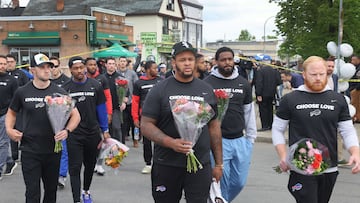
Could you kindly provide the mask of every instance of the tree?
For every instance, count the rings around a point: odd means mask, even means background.
[[[287,55],[291,56],[298,54],[306,58],[312,55],[316,55],[324,57],[328,57],[328,53],[326,47],[327,42],[334,41],[337,43],[338,35],[338,24],[339,0],[271,0],[269,1],[279,5],[281,9],[279,13],[276,16],[275,23],[278,29],[278,35],[283,36],[285,39],[284,43],[280,46],[279,56],[283,56]],[[357,36],[360,31],[360,16],[358,13],[358,9],[360,6],[360,1],[356,0],[348,0],[343,2],[344,22],[343,33],[343,43],[350,43],[358,54],[360,50],[360,38]]]
[[[245,29],[246,30],[241,30],[240,34],[238,38],[238,41],[248,41],[255,40],[255,36],[251,35],[249,31]]]

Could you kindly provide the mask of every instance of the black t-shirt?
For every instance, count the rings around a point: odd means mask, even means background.
[[[109,82],[107,78],[103,75],[99,75],[94,78],[95,79],[101,84],[101,85],[103,89],[104,90],[109,89]]]
[[[18,82],[18,86],[20,87],[26,84],[29,80],[29,79],[26,75],[22,70],[16,68],[16,69],[12,71],[8,71],[8,74],[13,76]]]
[[[21,109],[22,113],[23,129],[23,137],[21,141],[21,150],[24,152],[28,151],[34,153],[54,153],[54,146],[55,142],[54,137],[54,133],[47,115],[46,106],[44,99],[45,96],[53,95],[55,93],[66,94],[66,92],[61,88],[52,83],[47,88],[43,89],[39,89],[34,86],[32,82],[28,82],[25,86],[18,88],[11,103],[9,108],[18,113]]]
[[[239,138],[239,137],[243,136],[243,130],[245,129],[244,110],[243,104],[250,104],[252,101],[252,96],[251,87],[248,81],[241,76],[231,80],[219,78],[212,75],[203,80],[210,84],[215,89],[220,89],[230,92],[234,95],[230,99],[228,108],[227,110],[221,126],[222,132],[222,137],[229,139]]]
[[[55,83],[57,86],[61,87],[66,83],[70,81],[70,78],[65,75],[66,74],[61,74],[61,75],[60,77],[56,79],[52,79],[51,82]]]
[[[328,147],[330,153],[330,157],[332,162],[332,166],[337,166],[337,130],[338,122],[349,120],[351,120],[349,113],[348,106],[343,95],[330,90],[320,93],[313,93],[301,91],[294,91],[286,95],[281,99],[279,107],[276,114],[280,119],[289,120],[289,145],[291,145],[303,138],[312,138]]]
[[[1,116],[5,115],[12,99],[17,88],[18,88],[18,84],[16,80],[16,79],[9,75],[4,73],[5,74],[0,73],[0,96],[1,94],[0,103],[0,116]]]
[[[162,78],[158,77],[155,78],[150,80],[143,79],[141,78],[135,82],[133,91],[133,95],[139,96],[140,97],[139,108],[142,108],[143,104],[145,100],[146,96],[152,87],[156,84],[163,80]]]
[[[85,135],[92,134],[90,135],[96,134],[100,132],[100,128],[97,115],[97,106],[105,103],[105,96],[103,90],[101,86],[97,80],[91,78],[87,78],[87,80],[83,83],[73,82],[75,81],[71,80],[67,83],[62,86],[76,102],[75,104],[81,116],[81,120],[77,128],[73,132],[73,134],[78,134]]]
[[[142,116],[146,116],[157,120],[156,126],[165,133],[165,134],[174,138],[180,138],[180,136],[175,125],[170,106],[169,100],[179,97],[189,97],[190,100],[194,100],[199,99],[204,101],[211,105],[216,113],[216,98],[210,85],[196,78],[192,81],[188,83],[184,83],[177,81],[174,77],[170,77],[155,85],[147,95],[142,111]],[[165,148],[159,145],[155,144],[154,149],[154,162],[159,164],[180,167],[186,167],[186,155],[176,152],[169,148]],[[203,164],[209,162],[210,142],[208,127],[205,125],[202,130],[202,132],[196,144],[193,148],[196,156]],[[216,119],[216,115],[212,118],[212,119]]]

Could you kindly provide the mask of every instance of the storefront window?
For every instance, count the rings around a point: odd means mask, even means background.
[[[22,47],[18,48],[14,47],[12,48],[10,48],[10,54],[14,56],[15,56],[16,60],[17,60],[17,64],[25,64],[30,62],[30,56],[32,56],[38,53],[43,53],[49,56],[49,57],[54,56],[60,57],[59,56],[59,48],[57,47]]]

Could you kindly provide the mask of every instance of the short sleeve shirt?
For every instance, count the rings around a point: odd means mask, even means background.
[[[191,100],[201,100],[206,102],[211,105],[212,109],[216,112],[216,99],[211,86],[197,78],[188,83],[183,83],[178,81],[173,77],[169,77],[153,87],[146,97],[144,105],[142,109],[142,116],[150,117],[156,120],[157,122],[156,126],[165,133],[165,134],[174,138],[181,138],[176,128],[172,114],[169,101],[174,98],[185,97]],[[159,164],[180,167],[186,167],[186,156],[171,149],[160,146],[155,144],[154,149],[154,162]],[[193,148],[197,157],[201,163],[209,163],[210,141],[208,126],[205,125],[197,142]],[[216,115],[212,118],[215,119]]]
[[[296,90],[284,96],[280,102],[280,105],[276,114],[280,119],[289,120],[289,145],[291,145],[303,138],[312,138],[328,147],[333,166],[336,166],[337,162],[337,130],[338,122],[349,120],[351,120],[347,104],[344,97],[340,94],[330,90],[320,93],[313,93]]]
[[[25,86],[21,87],[17,90],[9,108],[18,113],[22,110],[23,132],[23,137],[21,141],[21,150],[24,152],[28,151],[35,153],[54,153],[54,143],[55,145],[54,137],[54,133],[49,120],[46,109],[46,105],[44,101],[44,97],[53,95],[55,93],[66,94],[66,92],[61,88],[52,83],[45,89],[39,89],[34,86],[32,82],[28,82]]]

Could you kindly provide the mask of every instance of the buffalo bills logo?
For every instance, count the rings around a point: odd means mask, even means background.
[[[302,189],[302,184],[299,183],[295,184],[295,185],[291,187],[293,192],[296,191],[298,191]]]

